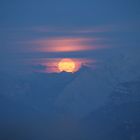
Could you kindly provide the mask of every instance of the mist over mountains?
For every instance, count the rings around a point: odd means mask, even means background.
[[[0,126],[1,133],[0,135],[1,139],[9,139],[38,140],[38,139],[42,140],[47,139],[52,140],[65,139],[88,140],[86,139],[104,140],[104,138],[110,140],[118,140],[131,139],[138,140],[140,137],[139,133],[140,115],[140,75],[139,71],[140,67],[138,62],[139,56],[135,57],[132,55],[123,56],[122,54],[119,59],[111,59],[101,66],[96,69],[92,69],[84,65],[78,72],[72,73],[63,72],[59,73],[35,73],[16,76],[9,74],[5,72],[1,72],[0,77]]]

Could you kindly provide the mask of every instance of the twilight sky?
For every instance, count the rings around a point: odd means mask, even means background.
[[[83,63],[90,63],[91,66],[96,60],[102,61],[110,54],[116,49],[129,48],[139,49],[140,41],[139,37],[140,35],[140,7],[139,9],[140,1],[138,0],[1,0],[0,3],[0,70],[4,70],[9,71],[23,69],[21,70],[29,69],[34,65],[40,66],[44,65],[47,66],[51,63],[56,59],[65,57],[77,59],[77,61],[81,61]],[[50,58],[54,58],[51,61]]]

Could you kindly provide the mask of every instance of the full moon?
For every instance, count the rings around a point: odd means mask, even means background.
[[[61,73],[63,71],[68,72],[75,72],[76,64],[72,59],[62,59],[58,64],[58,68]]]

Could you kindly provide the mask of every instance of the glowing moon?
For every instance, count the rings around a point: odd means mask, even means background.
[[[68,72],[75,72],[76,64],[72,59],[62,59],[58,64],[58,68],[61,73],[63,71]]]

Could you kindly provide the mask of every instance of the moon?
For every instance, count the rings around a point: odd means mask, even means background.
[[[64,71],[67,72],[71,72],[71,73],[75,72],[76,67],[76,63],[71,59],[63,58],[65,59],[60,60],[60,62],[58,64],[58,68],[60,72]]]

